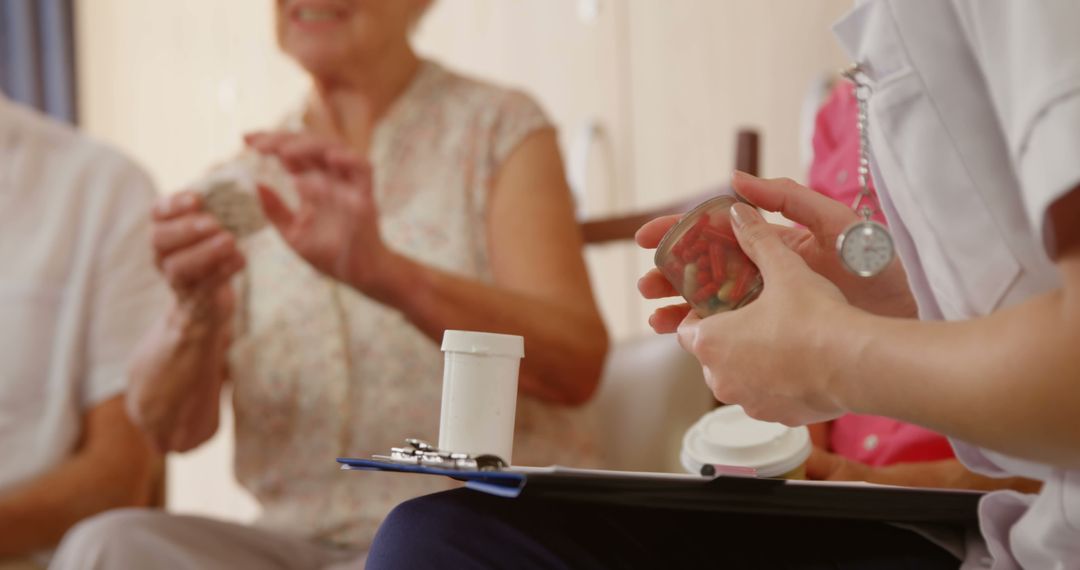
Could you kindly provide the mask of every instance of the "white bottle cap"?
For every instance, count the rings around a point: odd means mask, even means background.
[[[524,354],[524,340],[522,336],[492,333],[454,330],[445,330],[441,348],[443,352],[452,352],[493,356],[501,356],[523,358]]]
[[[805,462],[811,451],[811,444],[807,427],[791,428],[778,423],[760,421],[748,416],[740,405],[722,406],[706,414],[689,429],[684,436],[681,458],[684,467],[691,473],[698,474],[704,464],[754,468],[758,477],[778,477],[795,470]]]

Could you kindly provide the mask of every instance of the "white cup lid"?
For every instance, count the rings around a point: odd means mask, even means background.
[[[697,474],[703,465],[710,464],[754,468],[760,477],[776,477],[792,471],[801,465],[810,454],[811,446],[808,429],[804,427],[790,428],[781,424],[756,420],[747,415],[741,406],[732,405],[719,408],[704,415],[685,433],[681,457],[683,465],[689,472]]]
[[[520,358],[524,357],[524,341],[523,336],[493,333],[453,330],[445,330],[442,342],[442,351],[492,356],[503,356]]]

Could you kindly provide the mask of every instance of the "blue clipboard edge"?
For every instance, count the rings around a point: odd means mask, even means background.
[[[343,470],[382,471],[446,476],[465,483],[466,487],[490,494],[506,498],[515,498],[519,496],[524,488],[527,481],[526,474],[507,471],[459,471],[415,465],[401,464],[383,460],[350,458],[336,458]]]
[[[403,464],[373,459],[338,458],[343,470],[384,471],[444,476],[465,482],[467,488],[506,498],[518,498],[525,495],[542,499],[739,513],[882,521],[896,523],[977,524],[977,505],[984,492],[885,486],[866,483],[843,483],[721,476],[709,479],[694,475],[604,471],[554,467],[543,468],[513,467],[505,471],[458,471]],[[531,477],[534,481],[526,493],[526,484]]]

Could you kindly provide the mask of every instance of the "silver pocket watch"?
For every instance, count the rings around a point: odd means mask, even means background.
[[[894,242],[889,231],[884,225],[872,220],[874,211],[867,203],[872,197],[869,187],[870,168],[869,157],[868,121],[868,103],[870,92],[865,76],[857,64],[842,72],[844,76],[855,84],[855,93],[858,104],[859,156],[858,176],[860,190],[851,207],[862,216],[862,220],[852,223],[838,236],[836,244],[837,252],[844,267],[852,273],[865,278],[873,277],[882,272],[892,261],[895,256]]]
[[[838,237],[836,246],[842,263],[847,270],[861,277],[867,278],[875,276],[885,269],[891,262],[895,254],[894,246],[891,235],[885,226],[873,220],[865,219],[849,225]]]

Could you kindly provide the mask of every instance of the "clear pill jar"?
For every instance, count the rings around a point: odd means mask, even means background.
[[[730,207],[740,200],[732,195],[721,195],[704,202],[690,211],[664,235],[656,250],[654,263],[701,318],[717,313],[740,308],[760,295],[763,283],[759,270],[741,249],[735,237],[730,217]]]

